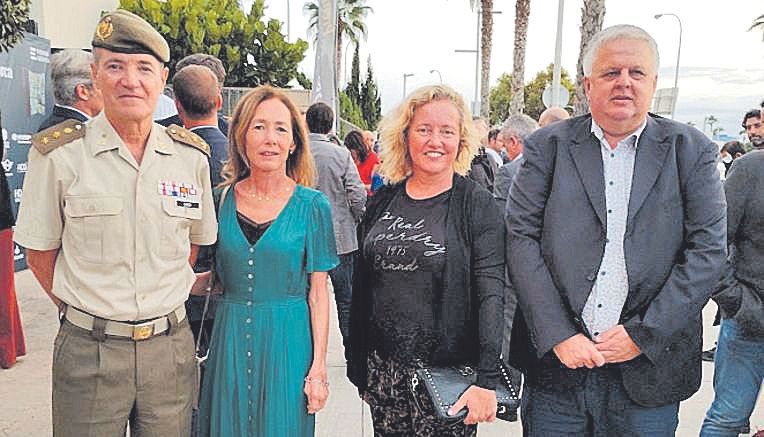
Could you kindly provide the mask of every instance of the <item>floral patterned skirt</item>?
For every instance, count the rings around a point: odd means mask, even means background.
[[[477,425],[466,425],[462,422],[450,425],[438,420],[433,411],[422,410],[417,404],[411,391],[409,382],[414,369],[413,363],[403,363],[381,357],[375,352],[371,352],[368,358],[367,388],[363,397],[370,406],[375,437],[475,437],[477,433]]]

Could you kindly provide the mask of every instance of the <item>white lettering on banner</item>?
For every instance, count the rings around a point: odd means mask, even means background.
[[[14,162],[7,158],[1,162],[1,163],[6,176],[10,176],[11,175],[11,171],[13,167]]]
[[[0,66],[0,78],[8,79],[12,79],[14,78],[13,73],[13,69],[10,67],[6,67]]]
[[[21,162],[23,163],[18,163],[16,167],[16,172],[19,173],[26,173],[27,171],[28,166],[27,162]]]

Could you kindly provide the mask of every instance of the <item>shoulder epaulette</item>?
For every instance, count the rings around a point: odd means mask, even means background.
[[[209,157],[211,153],[209,144],[198,135],[184,128],[174,124],[170,124],[166,129],[167,134],[174,140],[195,148],[199,150]]]
[[[73,119],[69,119],[50,127],[32,136],[32,143],[39,153],[44,155],[50,152],[56,148],[77,139],[84,137],[85,133],[85,124],[79,120]]]

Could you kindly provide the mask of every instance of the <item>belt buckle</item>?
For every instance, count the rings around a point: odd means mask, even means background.
[[[150,322],[142,325],[137,325],[133,327],[132,338],[135,341],[139,341],[144,340],[149,338],[153,335],[154,331],[154,323]]]

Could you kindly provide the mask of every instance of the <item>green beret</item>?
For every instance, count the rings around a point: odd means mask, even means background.
[[[149,54],[155,56],[161,63],[167,63],[170,58],[169,46],[161,34],[142,18],[125,10],[119,9],[102,17],[96,28],[92,42],[93,47],[104,48],[114,52],[133,54]]]

